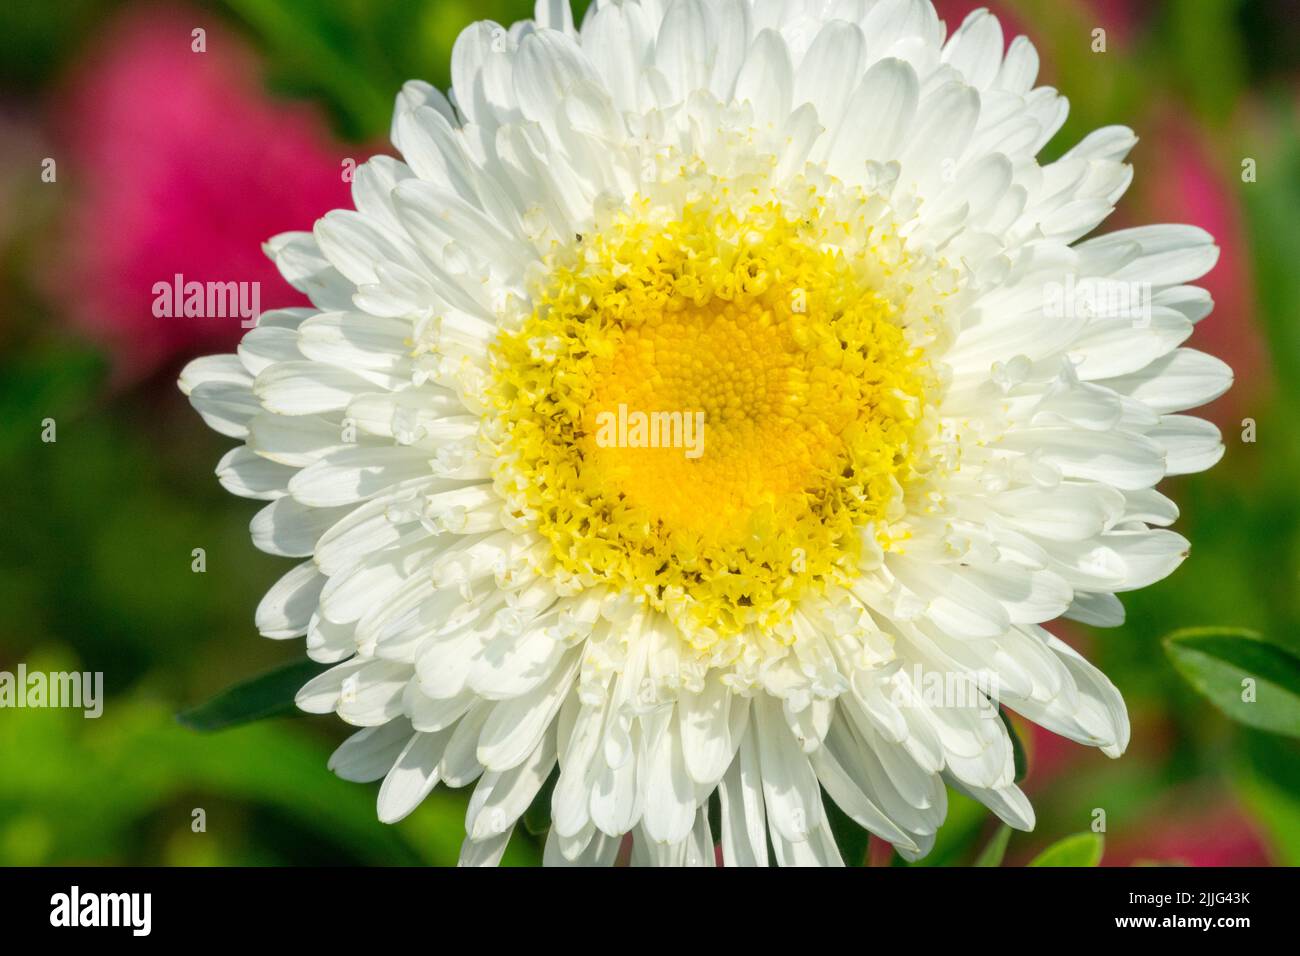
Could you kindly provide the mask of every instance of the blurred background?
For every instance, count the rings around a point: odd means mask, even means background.
[[[0,662],[0,669],[104,671],[107,701],[99,720],[72,710],[0,710],[0,864],[454,864],[462,836],[465,796],[440,790],[406,821],[390,828],[375,821],[375,786],[344,783],[326,770],[327,756],[349,731],[334,718],[285,717],[205,735],[178,724],[175,714],[239,680],[301,657],[301,644],[257,638],[252,609],[288,564],[253,550],[246,527],[257,506],[220,489],[212,469],[231,442],[208,430],[174,386],[186,359],[235,346],[239,319],[155,319],[152,284],[182,272],[187,280],[261,281],[263,309],[304,303],[261,256],[260,243],[350,202],[343,169],[389,147],[391,100],[404,79],[422,77],[445,89],[454,36],[475,18],[509,23],[532,14],[525,0],[230,0],[224,3],[53,2],[0,4]],[[1112,677],[1127,699],[1134,727],[1130,751],[1118,762],[1020,723],[1039,829],[1012,837],[1006,861],[1019,864],[1062,835],[1088,829],[1097,806],[1107,810],[1106,863],[1300,864],[1300,770],[1296,742],[1232,724],[1177,676],[1159,639],[1184,625],[1245,626],[1300,652],[1300,314],[1300,121],[1300,4],[1294,0],[957,0],[938,4],[952,31],[972,8],[986,5],[1040,48],[1044,81],[1063,90],[1073,104],[1069,124],[1047,150],[1050,159],[1098,125],[1123,122],[1138,131],[1135,183],[1107,228],[1161,221],[1197,223],[1216,235],[1224,254],[1206,282],[1218,305],[1189,343],[1223,358],[1236,370],[1237,386],[1205,412],[1223,430],[1228,454],[1211,473],[1170,482],[1193,553],[1172,579],[1127,597],[1128,623],[1110,631],[1053,627]],[[993,829],[984,809],[957,799],[928,866],[970,862]],[[506,862],[536,863],[540,841],[520,830]],[[192,571],[193,549],[205,549],[206,572]],[[55,421],[57,442],[41,441],[47,418]],[[206,50],[191,49],[201,27]],[[191,825],[201,807],[206,831]]]

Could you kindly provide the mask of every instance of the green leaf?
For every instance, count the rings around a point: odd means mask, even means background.
[[[296,713],[294,698],[297,692],[305,683],[325,670],[326,666],[310,660],[302,660],[286,665],[254,678],[235,684],[204,703],[180,712],[177,717],[180,723],[194,730],[207,732],[219,730],[268,718]]]
[[[1174,632],[1165,639],[1165,649],[1174,666],[1185,679],[1220,710],[1234,720],[1257,729],[1300,738],[1300,659],[1249,630],[1229,628],[1192,628]]]
[[[1065,838],[1051,845],[1031,861],[1027,866],[1034,867],[1095,867],[1099,865],[1102,857],[1104,843],[1101,834],[1086,831]]]
[[[999,709],[998,713],[1008,733],[1013,748],[1014,770],[1014,780],[1018,782],[1022,781],[1028,772],[1028,762],[1026,752],[1018,733],[1013,724],[1009,713],[1004,709]]]
[[[974,867],[999,867],[1003,861],[1011,833],[1011,828],[1003,824],[995,833],[974,863]]]

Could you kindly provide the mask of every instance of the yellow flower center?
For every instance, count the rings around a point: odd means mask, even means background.
[[[493,423],[499,490],[550,545],[557,569],[570,587],[605,585],[634,594],[670,614],[699,650],[752,625],[771,626],[788,616],[802,597],[851,578],[868,540],[888,546],[886,527],[916,466],[915,441],[931,374],[919,347],[911,345],[896,306],[872,288],[873,244],[891,239],[880,235],[846,246],[835,239],[858,224],[829,221],[818,203],[795,213],[773,199],[737,210],[715,201],[695,203],[665,222],[641,206],[557,254],[533,297],[533,311],[518,329],[503,333],[494,348]]]

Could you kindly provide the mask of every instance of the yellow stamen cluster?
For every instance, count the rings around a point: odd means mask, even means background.
[[[493,400],[498,488],[550,544],[558,570],[572,586],[607,586],[637,595],[671,615],[698,650],[751,625],[773,627],[805,596],[852,577],[866,540],[883,540],[887,521],[915,467],[915,442],[930,373],[919,348],[910,344],[896,306],[870,287],[871,242],[848,254],[816,206],[793,213],[775,199],[734,208],[715,201],[698,201],[667,221],[644,210],[625,213],[556,256],[533,298],[534,310],[518,329],[503,333],[495,346]],[[693,450],[682,445],[680,428],[662,427],[663,441],[647,441],[645,432],[610,427],[620,412],[660,423],[703,420],[702,442]]]

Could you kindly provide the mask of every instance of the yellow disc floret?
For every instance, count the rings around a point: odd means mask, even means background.
[[[556,567],[572,586],[607,586],[634,594],[671,615],[700,650],[751,625],[773,626],[810,593],[851,578],[868,540],[888,546],[886,524],[916,466],[915,445],[930,373],[920,348],[911,343],[895,304],[872,288],[872,243],[860,243],[848,253],[816,203],[795,213],[775,199],[733,207],[717,201],[697,201],[667,220],[636,206],[556,255],[533,297],[533,310],[519,328],[501,334],[494,351],[493,421],[498,487],[552,548]]]

